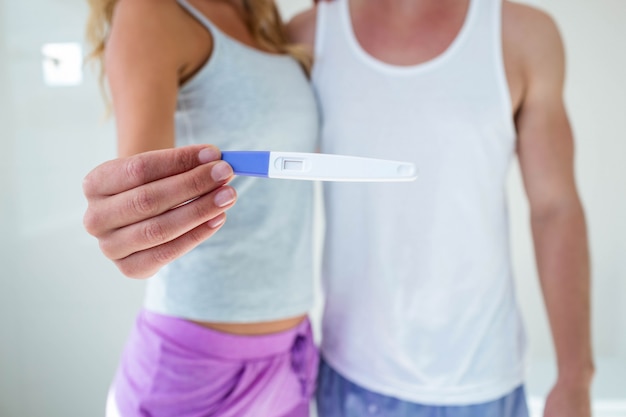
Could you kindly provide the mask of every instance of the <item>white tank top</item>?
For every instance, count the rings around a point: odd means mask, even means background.
[[[417,403],[454,405],[483,402],[498,398],[522,383],[525,337],[515,297],[510,258],[505,186],[516,138],[503,62],[501,38],[501,0],[472,0],[464,24],[456,39],[443,54],[423,64],[405,67],[389,65],[370,56],[357,42],[352,28],[347,0],[319,3],[313,82],[322,108],[322,152],[409,161],[416,164],[420,175],[415,183],[379,184],[325,183],[326,215],[327,224],[323,274],[326,301],[322,348],[325,358],[341,374],[367,389]]]
[[[313,188],[307,181],[276,180],[248,177],[235,177],[231,184],[238,192],[238,202],[228,212],[228,221],[216,234],[182,257],[166,266],[148,280],[145,307],[151,311],[188,319],[223,322],[253,322],[283,319],[304,314],[311,308],[313,291],[312,244]],[[175,120],[177,146],[206,143],[216,144],[223,150],[267,150],[309,152],[314,151],[318,145],[319,119],[314,93],[300,65],[291,56],[270,54],[248,47],[223,33],[185,0],[178,0],[179,4],[200,21],[212,34],[214,47],[211,57],[193,78],[185,83],[179,91]]]

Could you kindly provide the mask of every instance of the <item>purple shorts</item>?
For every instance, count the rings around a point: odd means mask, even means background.
[[[305,320],[295,328],[279,333],[257,336],[239,336],[211,330],[182,319],[161,315],[143,310],[139,315],[123,354],[113,384],[107,408],[107,417],[205,417],[209,416],[232,417],[260,416],[269,417],[308,417],[309,404],[314,391],[318,365],[318,351],[314,344],[309,320]]]

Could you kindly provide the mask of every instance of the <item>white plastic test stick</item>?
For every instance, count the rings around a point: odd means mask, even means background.
[[[341,155],[313,153],[277,152],[269,151],[222,151],[222,159],[231,164],[236,175],[242,175],[275,178],[303,180],[367,182],[393,182],[412,181],[417,178],[417,171],[413,163],[378,159]]]

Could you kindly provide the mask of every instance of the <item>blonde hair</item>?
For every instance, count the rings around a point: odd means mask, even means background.
[[[300,64],[308,76],[312,64],[312,58],[306,49],[302,46],[288,43],[285,27],[274,0],[243,0],[246,24],[253,38],[261,48],[273,53],[288,54],[295,58]],[[101,86],[103,87],[105,71],[103,56],[106,47],[106,43],[112,22],[114,9],[119,0],[88,0],[90,12],[86,28],[86,37],[92,48],[86,61],[94,61],[99,65]]]
[[[86,39],[91,46],[91,50],[87,56],[84,62],[92,62],[99,66],[99,78],[101,91],[107,105],[107,117],[111,110],[104,82],[105,78],[105,74],[104,57],[105,47],[113,17],[113,12],[118,0],[88,0],[90,11],[86,27]]]
[[[254,40],[258,43],[260,47],[271,52],[290,55],[299,62],[308,75],[312,65],[312,57],[308,51],[303,46],[295,44],[290,44],[287,38],[285,27],[274,0],[243,0],[244,6],[247,12],[247,24]]]

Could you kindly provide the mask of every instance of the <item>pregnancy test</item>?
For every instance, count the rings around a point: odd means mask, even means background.
[[[236,175],[303,180],[336,181],[367,182],[393,182],[412,181],[417,178],[417,171],[413,163],[351,156],[314,153],[281,152],[259,151],[222,151],[222,159],[231,165]]]

